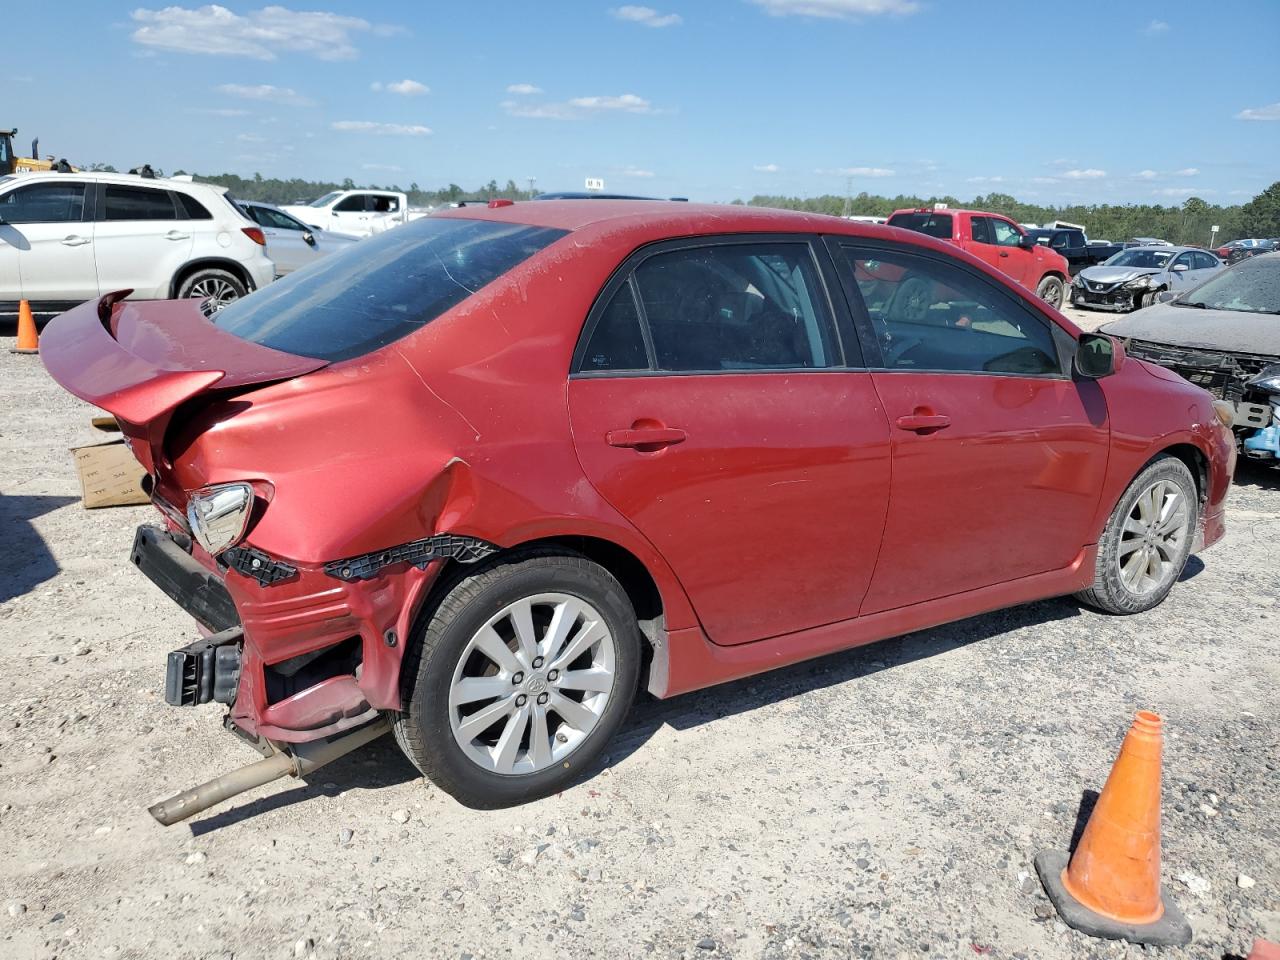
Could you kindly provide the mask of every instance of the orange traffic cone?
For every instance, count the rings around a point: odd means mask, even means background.
[[[29,302],[25,299],[20,302],[19,312],[17,344],[10,352],[21,354],[38,354],[38,335]]]
[[[1184,916],[1160,888],[1161,717],[1149,711],[1139,711],[1071,859],[1062,851],[1044,851],[1035,857],[1035,867],[1052,902],[1065,923],[1092,936],[1163,946],[1188,944],[1193,933]]]

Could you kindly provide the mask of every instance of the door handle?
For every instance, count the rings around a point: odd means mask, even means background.
[[[91,241],[87,238],[81,237],[77,235],[70,235],[59,241],[64,245],[71,247],[74,247],[89,244]]]
[[[643,448],[648,447],[659,448],[683,442],[687,437],[686,432],[680,429],[670,428],[633,428],[607,431],[605,439],[610,446],[629,448]]]
[[[171,230],[165,234],[165,239],[172,241],[177,241],[191,238],[191,234],[179,232],[175,230]]]
[[[999,255],[1001,256],[999,257],[1007,258],[1010,254],[1006,251],[1001,251]]]
[[[897,427],[904,430],[916,432],[922,432],[938,430],[949,426],[951,422],[949,416],[941,415],[914,413],[898,417],[895,422]]]

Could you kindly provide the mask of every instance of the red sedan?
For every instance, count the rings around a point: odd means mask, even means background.
[[[1088,333],[974,256],[919,233],[810,215],[728,206],[570,200],[463,209],[408,224],[306,268],[206,318],[200,302],[133,303],[113,294],[55,319],[44,332],[41,353],[51,374],[71,392],[115,414],[149,476],[160,524],[139,529],[131,559],[201,623],[205,638],[170,655],[166,691],[170,703],[226,702],[228,728],[268,753],[294,754],[389,718],[399,742],[416,766],[465,805],[509,806],[559,790],[588,768],[623,721],[638,688],[665,697],[1009,605],[1068,593],[1111,613],[1138,613],[1161,602],[1193,552],[1220,539],[1235,450],[1225,413],[1203,390]]]

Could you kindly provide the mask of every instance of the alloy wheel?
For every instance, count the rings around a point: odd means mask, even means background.
[[[213,313],[239,298],[239,294],[235,287],[228,281],[219,277],[208,277],[199,281],[190,289],[189,297],[204,301],[206,313]]]
[[[1184,491],[1172,481],[1160,479],[1140,493],[1124,523],[1117,551],[1117,563],[1121,579],[1127,589],[1135,594],[1144,595],[1162,588],[1178,571],[1176,565],[1181,561],[1181,548],[1188,533],[1189,505]]]
[[[583,743],[599,723],[614,691],[617,654],[613,637],[602,614],[581,598],[559,593],[545,593],[520,599],[504,607],[472,636],[457,663],[449,688],[449,721],[455,741],[470,760],[487,771],[507,775],[528,775],[561,763]]]

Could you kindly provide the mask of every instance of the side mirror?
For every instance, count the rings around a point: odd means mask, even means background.
[[[301,236],[308,245],[314,246],[316,242],[314,234],[310,231],[306,231]]]
[[[1180,264],[1175,264],[1172,268],[1172,272],[1184,272],[1188,270],[1189,266],[1183,263],[1178,263]]]
[[[1037,246],[1037,241],[1032,237],[1025,234],[1021,234],[1017,245],[1024,249],[1031,249]]]
[[[1082,377],[1088,379],[1099,379],[1115,373],[1115,344],[1111,337],[1101,334],[1084,333],[1079,339],[1074,361],[1075,370]]]

